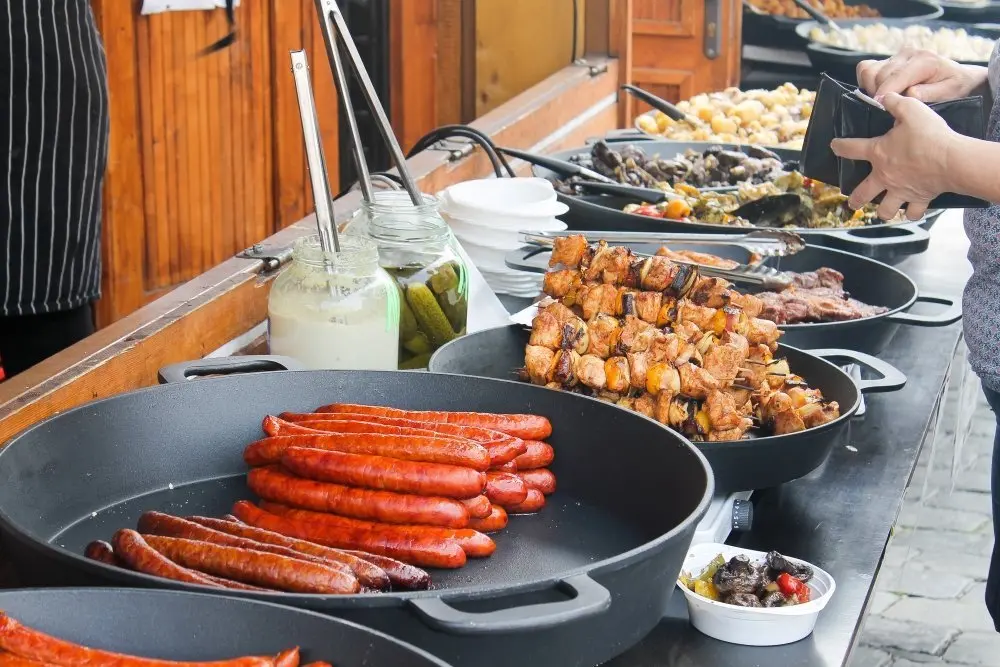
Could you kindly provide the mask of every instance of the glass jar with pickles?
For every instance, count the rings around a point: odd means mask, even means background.
[[[395,281],[400,295],[400,369],[418,369],[426,367],[432,353],[441,346],[466,332],[469,292],[466,266],[456,250],[450,229],[439,213],[437,199],[429,195],[423,195],[423,203],[415,207],[406,192],[380,192],[373,203],[366,202],[358,231],[363,231],[378,244],[380,265]]]

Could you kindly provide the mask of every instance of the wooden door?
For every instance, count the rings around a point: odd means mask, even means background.
[[[742,8],[740,0],[628,0],[632,4],[630,36],[632,43],[631,82],[675,103],[696,94],[738,85],[740,77],[741,28]],[[630,118],[649,107],[627,99],[625,117]]]

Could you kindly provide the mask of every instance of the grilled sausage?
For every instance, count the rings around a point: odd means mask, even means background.
[[[127,529],[123,529],[116,532],[112,540],[113,549],[116,556],[130,569],[143,573],[192,584],[197,584],[219,589],[222,585],[211,580],[176,563],[161,554],[147,543],[140,534],[135,531]]]
[[[270,657],[244,657],[226,661],[204,662],[188,662],[148,659],[86,647],[56,638],[25,626],[0,611],[0,649],[28,661],[35,661],[36,665],[54,665],[62,667],[77,667],[84,664],[90,667],[274,667],[275,661]],[[18,663],[6,663],[12,667]]]
[[[485,448],[476,443],[440,437],[400,436],[377,434],[350,434],[318,433],[314,435],[298,435],[270,437],[254,442],[245,449],[244,458],[248,465],[255,466],[278,463],[286,450],[291,447],[301,447],[358,454],[374,455],[407,460],[463,466],[483,471],[489,467],[489,454]]]
[[[351,550],[345,550],[344,552],[377,566],[387,573],[394,590],[425,590],[430,587],[431,581],[430,575],[422,569],[387,556]]]
[[[157,536],[143,536],[152,548],[181,565],[213,575],[292,592],[326,594],[352,594],[360,591],[360,584],[353,575],[341,569],[322,564],[295,559],[271,553],[192,540]]]
[[[295,646],[295,648],[284,651],[278,654],[274,661],[275,667],[299,667],[300,663],[300,655],[299,648]]]
[[[554,474],[546,468],[538,468],[530,470],[520,471],[515,473],[525,482],[528,487],[537,489],[545,495],[550,495],[556,491],[556,478]]]
[[[331,562],[319,557],[302,553],[285,547],[268,544],[222,532],[179,517],[157,512],[146,512],[140,517],[137,528],[140,533],[168,537],[200,541],[219,545],[272,553],[278,555],[328,566],[353,576],[353,572],[343,563]]]
[[[49,663],[43,663],[25,658],[9,653],[0,653],[0,667],[50,667]]]
[[[389,491],[364,489],[300,478],[276,466],[267,466],[250,470],[247,479],[249,488],[263,499],[299,508],[322,512],[328,512],[348,517],[385,523],[427,525],[462,528],[468,525],[469,515],[461,503],[456,500],[441,497],[394,493]]]
[[[548,419],[539,415],[523,414],[502,414],[471,412],[427,411],[410,411],[386,407],[351,404],[332,404],[318,408],[315,412],[322,413],[341,413],[366,414],[387,417],[401,418],[424,422],[441,423],[476,427],[499,431],[515,437],[526,439],[544,439],[552,434],[552,426]]]
[[[490,471],[499,472],[516,473],[518,469],[516,462],[513,460],[505,464],[498,466],[494,466],[490,468]]]
[[[427,534],[419,535],[402,530],[397,526],[370,524],[363,528],[332,527],[318,522],[297,520],[290,517],[277,515],[245,501],[239,501],[234,505],[233,514],[250,525],[269,530],[288,536],[319,543],[326,546],[364,551],[399,559],[414,565],[452,569],[464,566],[466,562],[466,554],[457,540]]]
[[[506,511],[510,514],[526,514],[535,513],[541,510],[545,504],[545,497],[539,489],[529,488],[526,499],[521,503],[514,505],[505,506]]]
[[[433,538],[455,540],[468,557],[487,557],[495,551],[496,545],[488,536],[471,529],[459,529],[414,525],[392,525],[369,522],[333,515],[291,508],[279,504],[261,501],[261,508],[277,515],[305,522],[309,522],[344,530],[364,530],[399,535],[409,535],[420,538]]]
[[[485,533],[495,532],[503,529],[507,526],[508,520],[508,516],[505,510],[499,506],[492,506],[491,512],[488,517],[481,519],[474,519],[470,521],[470,528]]]
[[[347,566],[358,579],[361,585],[369,589],[380,590],[388,589],[392,582],[389,573],[373,562],[371,558],[362,557],[340,550],[301,540],[294,539],[277,533],[248,525],[237,520],[233,522],[211,518],[195,516],[186,518],[192,522],[228,534],[266,544],[289,549],[299,553],[320,558],[329,563],[339,563]]]
[[[485,494],[492,504],[503,506],[514,505],[524,502],[528,493],[528,488],[522,479],[514,474],[498,472],[487,472],[487,484]]]
[[[115,555],[111,544],[102,540],[97,540],[88,544],[84,552],[85,557],[107,564],[121,567],[123,565]]]
[[[492,507],[488,498],[484,495],[480,495],[473,498],[467,499],[460,501],[468,512],[470,519],[480,519],[488,517]]]
[[[530,440],[526,441],[527,451],[523,454],[514,459],[519,471],[524,471],[550,466],[554,459],[554,449],[547,443],[539,441]]]
[[[480,495],[485,487],[486,479],[484,473],[465,467],[441,464],[407,461],[385,457],[292,447],[282,456],[281,463],[288,470],[304,478],[380,490],[463,499]]]

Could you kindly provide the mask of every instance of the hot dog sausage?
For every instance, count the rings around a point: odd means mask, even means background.
[[[489,515],[492,508],[490,501],[485,495],[480,495],[473,498],[467,499],[460,501],[466,509],[471,519],[480,519],[485,518]]]
[[[495,532],[503,529],[507,526],[508,520],[508,516],[505,510],[499,506],[492,506],[491,512],[488,517],[481,519],[474,519],[470,521],[470,528],[485,533]]]
[[[299,667],[300,661],[300,652],[298,647],[281,652],[275,659],[275,667]]]
[[[297,435],[269,437],[253,443],[245,449],[244,458],[249,465],[256,466],[277,463],[289,447],[302,447],[358,454],[383,456],[411,461],[418,461],[463,466],[484,472],[489,466],[490,455],[485,448],[476,443],[440,437],[398,436],[379,434],[354,434],[318,433],[314,435]]]
[[[25,626],[0,611],[0,649],[25,659],[62,667],[78,667],[83,664],[92,667],[274,667],[274,659],[270,657],[244,657],[226,661],[206,662],[185,662],[140,658],[86,647],[56,638]]]
[[[199,572],[201,576],[225,588],[236,590],[242,590],[260,592],[278,592],[277,589],[261,587],[241,582],[214,576]]]
[[[425,590],[429,588],[431,583],[430,575],[424,570],[396,559],[381,555],[350,550],[344,552],[369,562],[373,565],[379,567],[388,574],[394,590]]]
[[[111,544],[102,540],[97,540],[88,544],[85,550],[84,554],[87,558],[105,563],[109,565],[122,566],[122,564],[115,555]]]
[[[126,566],[135,571],[187,583],[197,584],[214,588],[221,588],[221,584],[215,582],[174,562],[161,554],[147,543],[138,532],[127,529],[123,529],[116,532],[112,540],[114,553]]]
[[[350,404],[332,404],[318,408],[315,412],[366,414],[379,416],[401,418],[424,422],[443,423],[476,427],[500,431],[509,435],[525,439],[544,439],[552,434],[552,426],[548,419],[539,415],[523,414],[500,414],[472,412],[424,411],[411,411],[385,407]]]
[[[554,459],[554,449],[547,443],[539,441],[529,440],[525,442],[528,451],[514,459],[519,471],[524,471],[550,466]]]
[[[530,488],[526,498],[523,502],[515,505],[511,505],[504,507],[509,514],[526,514],[535,513],[541,510],[545,504],[545,497],[539,489]]]
[[[290,549],[299,553],[317,557],[331,563],[340,563],[347,566],[358,579],[362,586],[370,589],[381,590],[388,589],[391,583],[389,574],[369,559],[362,558],[341,550],[334,549],[310,542],[295,539],[270,531],[255,527],[236,521],[232,522],[211,518],[194,516],[186,518],[192,522],[228,534],[262,543]]]
[[[444,528],[432,526],[406,525],[393,525],[368,522],[335,515],[296,509],[274,503],[261,501],[261,508],[274,514],[306,523],[315,523],[340,530],[363,530],[386,533],[392,535],[408,535],[420,538],[433,538],[457,541],[468,557],[487,557],[495,551],[496,546],[491,538],[475,530]]]
[[[392,417],[383,417],[372,415],[345,413],[282,413],[279,424],[272,424],[270,428],[277,430],[294,427],[315,429],[325,431],[338,432],[337,421],[362,422],[432,431],[439,434],[467,439],[480,443],[489,450],[491,457],[491,466],[506,463],[527,450],[522,439],[495,430],[471,426],[421,421]],[[265,431],[268,423],[265,417]]]
[[[520,477],[510,473],[487,472],[487,484],[485,494],[492,504],[503,506],[514,505],[524,502],[528,493],[528,487]]]
[[[247,479],[249,488],[263,499],[299,508],[322,512],[329,512],[343,516],[384,523],[401,524],[428,525],[461,528],[468,525],[469,515],[463,506],[456,500],[441,497],[394,493],[389,491],[364,489],[300,478],[276,466],[269,466],[250,470]]]
[[[302,521],[272,513],[245,501],[239,501],[234,505],[233,514],[246,523],[288,536],[320,543],[327,546],[365,551],[396,558],[418,566],[454,569],[466,565],[466,555],[460,544],[456,540],[433,535],[419,535],[400,530],[399,526],[386,526],[378,524],[368,524],[374,528],[348,528],[333,527],[316,522]]]
[[[218,576],[291,592],[327,594],[352,594],[360,591],[360,584],[353,575],[341,569],[265,552],[178,538],[155,536],[143,536],[150,546],[168,558],[183,566]]]
[[[353,576],[352,571],[343,563],[327,561],[319,557],[298,552],[294,550],[228,534],[185,519],[157,512],[146,512],[140,517],[137,528],[139,533],[207,542],[224,546],[261,551],[328,566],[342,571],[346,574]]]
[[[525,482],[528,487],[537,489],[545,495],[550,495],[556,491],[556,478],[554,474],[546,468],[532,469],[515,473]]]
[[[25,658],[9,653],[0,653],[0,667],[50,667],[50,663],[43,663]]]
[[[407,461],[385,457],[292,447],[287,449],[281,459],[282,466],[299,476],[309,479],[358,487],[405,493],[464,499],[480,495],[485,487],[486,479],[484,473],[465,467],[433,463]]]
[[[494,472],[499,472],[516,473],[518,469],[516,462],[512,460],[509,462],[499,466],[494,466],[489,469]]]

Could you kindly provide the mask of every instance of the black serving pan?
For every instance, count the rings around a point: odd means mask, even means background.
[[[780,48],[802,49],[806,41],[796,31],[796,27],[809,20],[763,14],[754,10],[744,1],[742,31],[744,44]],[[935,19],[942,15],[942,9],[934,2],[927,0],[846,0],[845,4],[850,5],[866,4],[878,10],[882,17],[910,22],[920,22]],[[835,19],[840,24],[843,19]]]
[[[942,20],[951,21],[959,23],[992,23],[1000,20],[1000,3],[995,1],[974,3],[952,2],[943,1],[938,3],[943,9]]]
[[[962,318],[962,300],[940,295],[921,293],[915,283],[904,273],[890,266],[865,257],[830,248],[807,245],[803,250],[791,256],[766,258],[761,264],[785,271],[805,272],[824,267],[835,269],[845,276],[844,285],[852,297],[864,303],[888,308],[888,312],[875,316],[851,321],[782,325],[782,343],[799,348],[846,348],[876,356],[889,345],[900,325],[927,326],[947,326]],[[542,273],[548,270],[549,249],[536,246],[526,246],[508,254],[506,264],[513,269]],[[745,263],[749,251],[739,246],[728,246],[669,243],[668,247],[707,253]],[[915,314],[906,312],[919,302],[945,305],[944,309],[932,315]],[[638,253],[654,254],[662,244],[626,244]],[[740,283],[739,288],[747,293],[756,291],[752,285]]]
[[[553,421],[558,489],[542,513],[512,519],[509,528],[496,535],[497,553],[455,571],[432,571],[433,591],[335,596],[211,590],[217,594],[251,597],[320,610],[386,632],[457,665],[507,666],[525,661],[554,666],[594,665],[606,661],[635,644],[658,623],[695,530],[711,499],[714,484],[705,458],[682,437],[654,422],[591,399],[518,383],[420,372],[307,371],[253,373],[175,383],[114,396],[52,417],[17,436],[0,453],[0,532],[7,553],[27,582],[49,585],[108,584],[199,590],[207,589],[126,571],[82,558],[83,547],[91,540],[110,537],[118,527],[134,527],[143,510],[221,516],[236,500],[254,497],[246,487],[242,450],[261,435],[260,420],[268,413],[309,410],[330,402],[363,402],[404,408],[539,413]],[[257,358],[235,358],[197,361],[173,376],[227,373],[263,368]]]
[[[808,42],[806,51],[811,63],[815,69],[848,84],[857,85],[856,67],[861,61],[870,59],[881,60],[890,57],[886,55],[844,49],[825,45],[812,41],[808,35],[813,28],[824,26],[815,21],[805,21],[796,28],[797,33]],[[984,37],[994,40],[1000,38],[1000,28],[981,26],[944,21],[928,21],[921,24],[933,30],[941,28],[963,29],[970,34]],[[867,20],[838,21],[838,25],[848,28],[854,25],[868,25],[880,23],[892,27],[907,28],[912,22],[888,19],[865,19]],[[964,64],[986,66],[988,61],[964,62]]]
[[[927,249],[930,238],[927,230],[942,212],[936,210],[928,213],[922,221],[915,223],[880,223],[858,228],[821,229],[797,228],[788,229],[805,237],[810,244],[836,248],[865,256],[889,264],[899,263],[908,255],[921,253]],[[570,230],[593,232],[610,230],[631,232],[724,233],[729,234],[752,229],[677,220],[653,218],[623,211],[624,206],[635,202],[626,198],[598,195],[568,196],[558,192],[557,197],[571,209],[561,217]],[[709,142],[648,141],[641,143],[641,148],[648,154],[658,154],[671,157],[688,149],[699,151],[721,144]],[[551,156],[565,161],[578,154],[589,154],[591,147],[585,146],[556,153]],[[802,151],[787,149],[771,149],[785,160],[798,160]],[[534,175],[552,180],[560,178],[554,172],[533,166]],[[725,148],[738,150],[740,146],[723,144]]]
[[[298,645],[303,664],[313,661],[326,661],[341,667],[448,667],[445,663],[425,652],[379,632],[333,617],[264,602],[178,591],[154,591],[118,588],[79,588],[75,589],[29,589],[0,591],[0,608],[12,618],[38,631],[85,646],[141,657],[180,661],[216,661],[251,655],[269,656]]]
[[[717,491],[729,492],[769,488],[805,476],[824,462],[833,448],[847,442],[850,419],[860,409],[862,393],[898,390],[905,384],[905,376],[889,364],[866,354],[844,350],[820,350],[804,351],[781,344],[776,355],[786,357],[793,372],[802,376],[810,386],[821,390],[826,398],[839,402],[842,417],[820,427],[786,435],[761,437],[732,442],[695,443],[710,462],[715,478]],[[456,373],[491,378],[512,378],[524,364],[524,351],[531,332],[521,325],[510,325],[466,335],[443,346],[431,357],[429,368],[436,372]],[[881,378],[857,383],[843,370],[827,359],[844,359],[875,371]],[[627,412],[626,408],[615,408]]]

